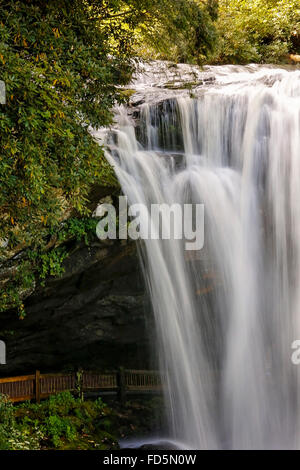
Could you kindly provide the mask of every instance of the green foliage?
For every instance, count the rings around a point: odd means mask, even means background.
[[[166,0],[152,1],[153,10],[151,15],[142,23],[136,31],[136,46],[137,54],[147,58],[157,58],[179,62],[185,62],[202,64],[206,59],[209,53],[213,50],[216,39],[216,33],[213,21],[216,17],[217,9],[217,0],[178,0],[174,1]]]
[[[159,397],[142,400],[128,401],[125,408],[120,408],[116,402],[113,409],[109,408],[99,397],[96,401],[76,399],[70,392],[62,392],[43,401],[39,404],[29,402],[13,405],[6,396],[0,394],[0,450],[74,449],[97,449],[101,450],[118,448],[117,437],[141,434],[147,434],[162,425],[162,399]]]
[[[83,241],[87,246],[91,239],[95,238],[96,230],[96,226],[98,222],[98,218],[90,217],[72,217],[67,220],[50,229],[48,235],[48,239],[44,241],[44,244],[38,244],[24,251],[22,261],[18,263],[18,266],[13,275],[8,279],[0,293],[0,311],[4,311],[11,308],[16,308],[21,319],[25,316],[23,300],[25,294],[32,291],[37,283],[43,284],[47,277],[60,277],[64,272],[64,260],[68,257],[69,253],[64,243],[74,241],[79,242]]]
[[[0,1],[0,79],[6,83],[7,103],[0,106],[0,137],[2,146],[0,157],[0,231],[2,240],[7,240],[10,248],[42,240],[48,230],[64,217],[65,212],[75,209],[81,214],[86,214],[89,191],[93,183],[110,184],[114,183],[111,169],[103,157],[103,151],[88,132],[89,126],[96,128],[109,125],[112,120],[111,109],[115,102],[127,101],[120,86],[126,84],[130,78],[132,70],[130,58],[134,53],[136,41],[148,41],[160,50],[181,60],[202,60],[208,48],[212,46],[214,35],[209,9],[197,0],[112,0],[104,2],[93,0],[51,0],[47,2],[18,0]]]
[[[68,414],[72,408],[73,408],[76,403],[76,400],[70,392],[62,392],[58,394],[50,396],[47,405],[50,414],[57,414],[62,416]]]
[[[35,282],[35,277],[32,265],[29,260],[24,260],[20,262],[20,263],[14,274],[5,282],[1,291],[0,292],[0,311],[4,311],[11,308],[16,308],[18,312],[19,317],[23,318],[25,314],[23,301],[23,297],[34,288]]]
[[[120,48],[125,51],[140,57],[149,58],[159,57],[174,60],[200,62],[212,47],[215,37],[213,21],[216,17],[217,5],[217,0],[111,0],[100,2],[98,10],[98,17],[101,21],[101,28],[107,28],[111,30],[110,42],[116,54]]]
[[[90,217],[80,218],[72,217],[63,224],[61,226],[57,233],[58,235],[58,240],[61,242],[69,239],[74,238],[78,241],[84,240],[88,246],[90,237],[95,235],[96,231],[96,227],[100,219],[94,217]]]
[[[64,271],[62,264],[63,260],[66,258],[67,254],[66,250],[63,248],[59,248],[49,251],[51,252],[41,254],[40,259],[40,265],[39,274],[41,279],[44,279],[49,276],[60,276]]]
[[[126,83],[130,77],[131,67],[126,52],[121,47],[117,56],[111,56],[112,47],[108,39],[110,34],[108,28],[99,28],[95,7],[99,2],[53,0],[48,2],[28,1],[1,1],[0,18],[0,78],[6,83],[7,103],[0,108],[0,137],[1,141],[0,170],[1,191],[0,196],[0,230],[2,239],[8,239],[10,247],[42,239],[48,228],[54,226],[70,208],[74,208],[80,213],[87,213],[86,205],[91,184],[97,181],[105,184],[110,178],[110,172],[105,164],[102,150],[87,131],[89,126],[97,127],[110,124],[112,118],[111,109],[115,101],[124,99],[116,86]]]
[[[56,415],[51,415],[45,419],[45,423],[44,428],[45,432],[50,438],[55,448],[60,446],[61,439],[65,437],[69,441],[74,440],[76,435],[76,431],[73,424],[68,418],[64,418]]]
[[[6,395],[0,394],[0,420],[1,426],[9,428],[13,426],[14,420],[13,410],[13,406],[9,399],[8,399]]]
[[[299,53],[300,44],[299,40],[300,34],[299,26],[300,22],[300,11],[299,0],[219,0],[219,14],[217,23],[218,41],[218,45],[212,60],[219,63],[243,63],[256,62],[273,63],[286,61],[289,53]]]
[[[98,421],[100,420],[103,413],[111,413],[110,409],[100,400],[92,401],[82,401],[78,398],[74,398],[70,392],[63,392],[53,396],[39,404],[33,403],[26,403],[14,407],[14,414],[15,426],[18,431],[24,432],[28,441],[28,435],[32,439],[38,439],[38,444],[39,448],[52,448],[61,449],[68,448],[72,449],[81,448],[106,448],[106,445],[103,446],[99,436]],[[108,438],[108,443],[116,445],[115,439],[108,432],[112,431],[111,426],[108,430],[103,428],[103,431]],[[14,444],[8,444],[10,448],[16,448]]]
[[[23,426],[18,426],[15,418],[14,407],[8,398],[4,395],[0,395],[0,450],[35,450],[40,448],[39,442],[43,437],[43,433],[35,427],[33,436],[28,429],[24,429]]]

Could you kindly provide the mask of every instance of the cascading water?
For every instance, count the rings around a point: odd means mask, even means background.
[[[150,204],[203,203],[205,208],[205,234],[204,249],[186,252],[184,240],[145,239],[140,245],[141,260],[155,316],[161,369],[166,381],[166,398],[170,412],[170,425],[173,437],[182,442],[183,447],[198,449],[228,448],[235,449],[300,448],[300,372],[291,360],[291,343],[300,337],[300,72],[254,67],[243,68],[217,67],[209,69],[217,78],[209,87],[199,87],[192,97],[187,93],[176,92],[152,104],[147,102],[141,106],[138,125],[134,124],[124,109],[119,110],[118,128],[114,130],[107,158],[113,164],[118,178],[130,204],[143,203],[148,210],[140,216],[141,232],[149,221],[151,225]]]

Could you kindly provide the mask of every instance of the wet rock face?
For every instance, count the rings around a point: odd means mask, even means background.
[[[48,281],[45,287],[38,288],[34,294],[27,301],[26,309],[27,315],[24,320],[18,320],[14,314],[8,312],[2,316],[2,325],[6,327],[0,332],[7,345],[7,364],[0,366],[0,375],[32,373],[36,369],[46,372],[68,370],[77,367],[102,370],[111,369],[121,366],[135,368],[149,368],[149,344],[152,340],[151,335],[153,328],[150,311],[137,256],[135,243],[123,244],[117,241],[107,244],[96,242],[92,247],[79,246],[66,261],[64,274],[62,278]]]

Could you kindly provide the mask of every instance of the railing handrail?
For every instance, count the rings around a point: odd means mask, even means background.
[[[139,374],[160,375],[160,372],[157,370],[141,370],[129,369],[125,369],[125,373]]]
[[[51,395],[64,391],[72,391],[77,390],[81,392],[93,390],[106,391],[116,391],[123,402],[127,391],[144,391],[159,390],[161,387],[161,377],[158,371],[152,370],[120,369],[117,373],[116,371],[101,373],[103,372],[81,370],[79,374],[75,372],[57,373],[51,373],[41,374],[39,370],[34,374],[3,378],[0,379],[0,393],[6,394],[13,402],[35,399],[38,403],[41,398],[45,398]],[[86,378],[96,378],[96,384],[86,383]],[[147,376],[152,379],[147,381]],[[154,382],[153,377],[158,377]]]
[[[35,379],[35,375],[31,374],[32,375],[13,376],[15,377],[0,378],[0,384],[3,383],[17,382],[24,381],[34,380]]]

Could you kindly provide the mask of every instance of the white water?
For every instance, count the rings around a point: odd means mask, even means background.
[[[198,96],[192,98],[183,93],[163,104],[143,104],[141,110],[141,138],[143,146],[136,139],[134,126],[124,111],[120,111],[115,147],[107,157],[113,165],[124,192],[132,203],[143,203],[150,209],[150,203],[205,203],[205,248],[198,252],[185,252],[183,240],[144,240],[140,246],[142,266],[151,298],[156,323],[160,363],[167,382],[166,394],[172,438],[181,441],[183,447],[197,449],[229,448],[236,449],[300,448],[300,407],[299,368],[291,363],[291,343],[300,336],[300,72],[270,69],[217,67],[215,84],[197,92]],[[178,165],[180,151],[184,155]],[[145,223],[149,214],[143,214]]]

